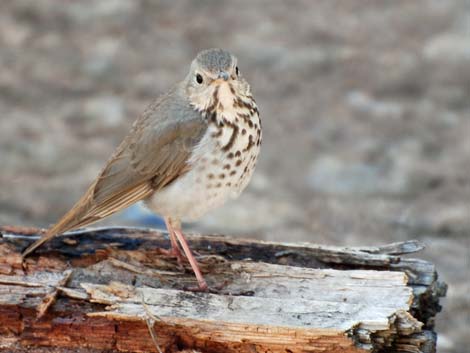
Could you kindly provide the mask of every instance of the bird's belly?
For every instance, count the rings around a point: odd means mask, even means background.
[[[161,215],[187,221],[193,221],[199,218],[209,211],[222,205],[230,198],[236,198],[247,185],[252,176],[258,155],[261,136],[257,131],[259,125],[250,126],[241,124],[238,128],[237,138],[229,144],[233,131],[225,129],[223,134],[218,133],[219,129],[215,126],[210,127],[198,146],[194,150],[189,162],[191,167],[189,171],[167,186],[156,192],[146,201],[147,206],[153,211]],[[242,134],[243,130],[247,131]]]
[[[152,210],[160,215],[182,220],[187,221],[193,221],[201,217],[207,212],[224,204],[231,195],[231,190],[226,187],[215,188],[213,185],[210,189],[206,184],[196,182],[198,177],[195,172],[191,171],[181,178],[163,189],[155,193],[147,202],[147,206]]]

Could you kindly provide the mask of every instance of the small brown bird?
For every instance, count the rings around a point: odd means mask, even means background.
[[[153,211],[163,216],[170,236],[173,255],[181,261],[182,257],[178,242],[181,246],[195,274],[201,289],[206,290],[207,286],[196,261],[181,230],[181,220],[189,221],[196,220],[208,211],[220,206],[230,198],[236,198],[247,185],[252,175],[258,157],[262,136],[258,110],[249,85],[241,75],[236,57],[223,49],[209,49],[199,53],[190,66],[189,73],[183,81],[175,85],[170,91],[153,102],[135,122],[130,132],[119,146],[85,194],[47,233],[24,251],[24,257],[58,234],[94,223],[141,200]]]

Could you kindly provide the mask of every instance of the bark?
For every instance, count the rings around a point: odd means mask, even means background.
[[[188,264],[180,265],[160,249],[170,246],[166,235],[154,230],[119,228],[88,229],[58,237],[23,262],[20,253],[39,234],[39,230],[14,227],[1,227],[0,232],[0,347],[10,352],[177,352],[186,350],[206,352],[434,352],[436,339],[433,329],[435,315],[440,310],[439,298],[445,295],[446,285],[438,281],[436,270],[430,262],[404,256],[420,250],[422,246],[416,241],[373,247],[346,248],[308,244],[277,243],[215,236],[188,236],[212,292],[196,293],[187,289],[197,284]]]

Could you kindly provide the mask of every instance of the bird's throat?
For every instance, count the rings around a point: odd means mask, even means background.
[[[216,90],[218,103],[216,109],[221,112],[225,110],[226,109],[230,109],[234,107],[234,103],[236,98],[235,95],[235,91],[232,86],[228,83],[226,82],[222,82],[215,88]]]

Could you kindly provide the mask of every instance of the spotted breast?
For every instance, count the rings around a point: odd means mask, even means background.
[[[197,102],[192,106],[200,113],[207,124],[207,130],[193,151],[188,161],[189,171],[171,184],[154,194],[147,202],[148,206],[157,213],[164,215],[170,214],[183,220],[190,221],[196,220],[210,210],[220,206],[229,199],[238,197],[250,180],[256,164],[262,139],[261,123],[257,106],[248,87],[243,90],[243,95],[236,91],[230,82],[226,82],[215,87],[212,93],[212,100]]]

